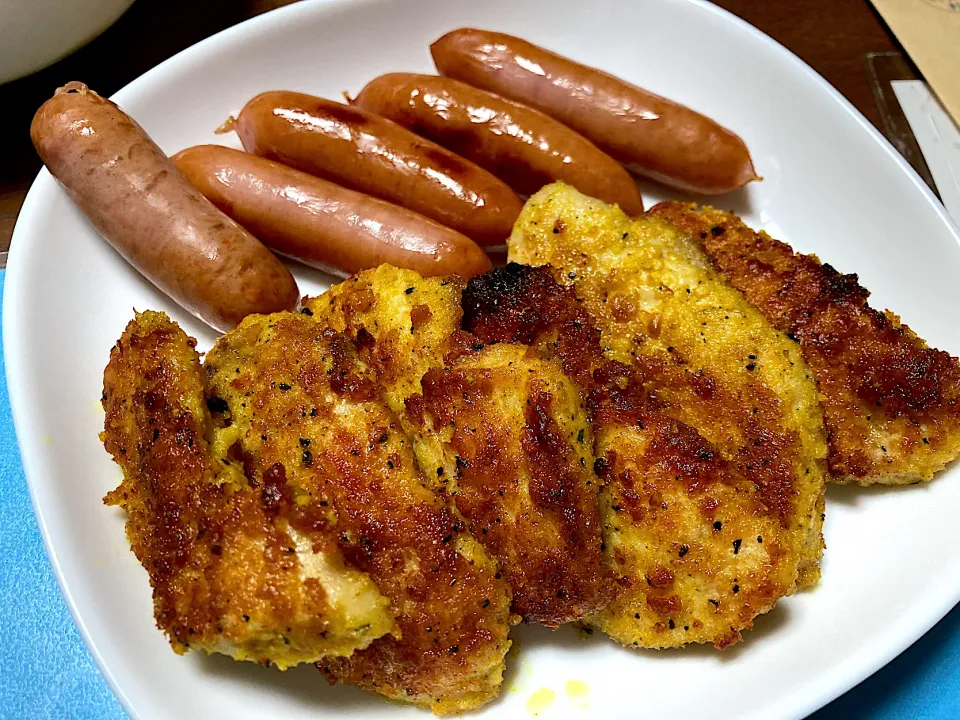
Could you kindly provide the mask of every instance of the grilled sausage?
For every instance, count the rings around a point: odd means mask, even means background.
[[[599,70],[575,62],[520,39],[501,33],[464,28],[447,34],[430,46],[437,69],[444,75],[535,107],[574,129],[635,172],[676,188],[701,194],[716,194],[732,191],[757,178],[748,149],[741,138],[701,114]]]
[[[480,247],[467,237],[412,211],[342,187],[261,157],[221,146],[207,145],[185,149],[173,157],[175,165],[211,202],[279,253],[293,257],[311,266],[347,275],[385,263],[414,270],[425,276],[454,274],[470,277],[489,270],[492,264]]]
[[[140,272],[189,311],[222,332],[234,326],[248,314],[294,309],[300,296],[294,279],[285,266],[253,236],[218,210],[184,179],[164,153],[130,117],[114,104],[77,82],[63,87],[37,111],[31,126],[31,139],[45,165],[104,238]]]
[[[472,160],[502,179],[522,194],[529,195],[555,180],[562,180],[586,194],[609,203],[617,203],[628,215],[643,213],[642,199],[633,179],[617,162],[579,134],[538,111],[448,78],[417,74],[392,73],[377,78],[366,85],[354,101],[359,107],[382,115]]]
[[[520,199],[508,186],[478,166],[411,132],[388,120],[343,104],[296,92],[273,91],[260,94],[247,103],[237,119],[236,129],[246,150],[361,192],[402,206],[431,218],[468,236],[483,246],[502,244],[509,235],[522,206]]]

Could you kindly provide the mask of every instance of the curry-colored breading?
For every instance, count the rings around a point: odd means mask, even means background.
[[[604,561],[591,433],[581,395],[555,362],[539,359],[523,346],[501,345],[466,354],[451,365],[429,371],[423,378],[423,394],[407,403],[412,425],[426,441],[421,460],[426,473],[435,468],[437,477],[449,479],[446,488],[473,533],[498,559],[514,594],[513,610],[527,620],[554,627],[602,610],[614,596],[613,576]]]
[[[394,412],[402,413],[406,399],[421,392],[420,378],[430,369],[442,366],[446,355],[459,352],[471,342],[460,330],[460,303],[463,281],[456,277],[424,278],[414,271],[383,265],[377,268],[361,272],[334,286],[318,297],[306,299],[303,305],[316,319],[349,336],[361,347],[362,358],[380,381],[383,399]]]
[[[749,228],[737,217],[711,208],[682,203],[663,203],[650,212],[683,229],[699,242],[714,264],[776,327],[796,340],[819,385],[829,437],[829,466],[835,480],[842,482],[898,484],[927,480],[960,454],[960,362],[948,353],[930,348],[892,312],[878,312],[867,304],[869,292],[858,284],[857,275],[843,275],[814,256],[796,253],[786,244]]]
[[[376,378],[359,359],[352,339],[303,313],[248,317],[238,328],[220,338],[206,358],[209,396],[218,409],[214,419],[220,431],[214,448],[239,462],[251,484],[259,484],[273,511],[299,533],[326,529],[349,566],[368,574],[396,612],[397,631],[346,657],[326,658],[319,666],[330,680],[355,684],[394,699],[428,707],[439,713],[472,709],[496,696],[501,683],[508,643],[510,593],[493,560],[418,470],[409,441],[394,415],[381,401]]]
[[[541,356],[560,363],[566,375],[581,388],[595,437],[596,471],[604,485],[600,495],[608,562],[621,579],[619,594],[604,612],[587,620],[624,644],[658,648],[679,646],[693,642],[710,642],[721,648],[738,641],[757,615],[767,611],[796,585],[800,552],[790,531],[784,532],[779,514],[770,510],[750,483],[690,426],[664,415],[656,395],[644,387],[644,372],[604,357],[594,320],[577,301],[573,289],[556,284],[549,269],[511,265],[470,280],[463,296],[464,327],[485,342],[521,342],[535,347]]]
[[[554,627],[598,611],[613,597],[612,575],[604,564],[597,508],[597,488],[592,471],[593,460],[583,408],[575,390],[556,365],[530,356],[524,347],[485,349],[460,328],[462,283],[457,279],[421,278],[414,272],[385,266],[360,274],[305,304],[314,315],[354,338],[363,359],[376,374],[386,403],[403,419],[425,476],[432,479],[436,490],[451,501],[477,539],[496,556],[513,592],[513,611],[527,620]]]
[[[574,288],[585,309],[594,316],[602,332],[602,342],[608,357],[643,370],[645,386],[656,394],[665,414],[694,428],[753,485],[763,506],[781,519],[785,542],[799,555],[799,586],[809,586],[819,578],[827,451],[823,417],[812,375],[794,343],[775,330],[747,300],[715,271],[697,243],[684,232],[656,217],[629,218],[616,208],[586,197],[567,185],[557,183],[546,187],[528,200],[508,242],[510,260],[530,265],[551,264],[556,280]]]
[[[125,473],[121,485],[107,496],[105,502],[127,510],[127,534],[134,552],[148,572],[153,589],[156,621],[179,654],[190,648],[283,667],[353,652],[396,628],[389,602],[365,573],[346,567],[330,530],[306,527],[295,533],[274,511],[271,485],[255,486],[244,477],[242,469],[210,445],[214,432],[205,399],[204,375],[193,341],[161,312],[137,314],[113,349],[104,377],[105,428],[101,440]]]

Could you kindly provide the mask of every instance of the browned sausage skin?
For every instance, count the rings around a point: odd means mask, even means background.
[[[259,95],[248,102],[237,119],[236,129],[246,150],[363,193],[397,204],[431,218],[466,235],[482,245],[503,244],[523,206],[519,197],[504,183],[478,166],[382,117],[336,102],[296,92],[270,91]]]
[[[610,203],[616,203],[628,214],[637,215],[643,212],[642,198],[632,178],[617,162],[584,137],[541,112],[448,78],[426,75],[391,73],[377,78],[366,85],[354,101],[358,106],[386,117],[472,160],[506,182],[522,194],[529,195],[555,180],[563,180],[584,193]]]
[[[430,47],[437,69],[444,75],[533,106],[583,134],[602,149],[638,173],[679,189],[702,194],[716,194],[732,191],[757,178],[748,149],[738,136],[697,112],[599,70],[575,62],[516,37],[500,33],[466,28],[447,33]]]
[[[185,149],[172,158],[176,166],[211,202],[278,252],[319,268],[347,275],[385,263],[415,270],[424,276],[457,274],[469,278],[490,269],[491,263],[481,248],[468,238],[423,216],[395,205],[342,187],[261,157],[221,146],[206,145]]]
[[[80,83],[71,83],[61,89],[37,111],[31,126],[31,139],[45,165],[104,238],[145,277],[191,312],[219,330],[228,330],[249,314],[294,309],[300,293],[288,269],[253,236],[214,207],[177,170],[173,163],[133,120],[109,100],[103,98]]]

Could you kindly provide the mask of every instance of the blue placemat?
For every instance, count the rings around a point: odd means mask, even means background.
[[[28,494],[12,424],[5,375],[0,372],[0,718],[15,720],[38,718],[73,718],[106,720],[125,716],[86,650],[63,601],[44,552]],[[813,716],[815,720],[831,720],[845,718],[897,719],[901,718],[946,719],[960,717],[960,610],[959,606],[908,651],[868,680]],[[4,272],[0,271],[0,293],[2,297]],[[0,367],[4,357],[0,348]]]
[[[69,614],[48,562],[33,512],[16,442],[4,373],[0,371],[0,718],[12,720],[40,718],[75,718],[107,720],[126,717],[87,651]],[[2,298],[4,272],[0,270],[0,294]],[[0,348],[0,366],[4,353]]]

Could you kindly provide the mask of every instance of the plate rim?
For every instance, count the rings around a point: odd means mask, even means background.
[[[10,352],[18,338],[23,336],[14,304],[24,280],[17,237],[27,232],[20,220],[40,210],[44,194],[57,185],[47,169],[43,167],[29,188],[14,228],[4,281],[2,331],[6,380],[17,442],[34,513],[46,553],[67,608],[90,654],[124,712],[136,718],[131,701],[107,666],[97,642],[80,616],[51,537],[47,521],[39,502],[34,478],[40,475],[32,454],[23,452],[24,445],[35,445],[28,419],[30,413],[25,383],[15,382],[25,376],[18,352]],[[824,689],[805,701],[796,701],[791,694],[767,709],[787,716],[804,717],[825,706],[887,665],[938,623],[960,600],[960,583],[943,585],[951,589],[925,601],[927,612],[909,613],[909,617],[920,617],[920,621],[898,620],[899,633],[885,633],[883,651],[864,661],[854,654],[838,664],[839,671],[824,683]],[[887,139],[856,107],[811,66],[781,43],[733,13],[706,0],[679,0],[685,4],[713,14],[749,33],[809,78],[868,134],[907,176],[960,245],[960,228],[924,181]],[[285,24],[298,15],[328,12],[339,7],[374,5],[402,0],[304,0],[262,13],[205,38],[173,55],[128,83],[109,98],[117,101],[179,64],[198,61],[207,53],[215,53],[219,46],[232,44],[246,34],[261,32],[272,26]],[[677,0],[653,0],[657,2],[668,2]]]

